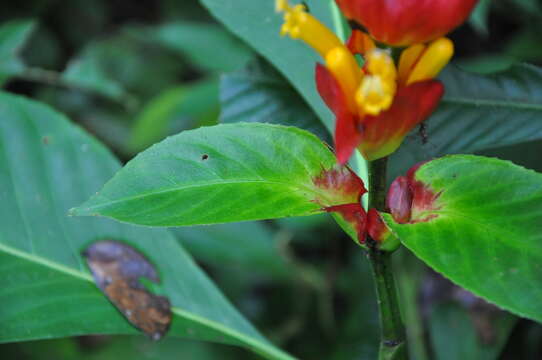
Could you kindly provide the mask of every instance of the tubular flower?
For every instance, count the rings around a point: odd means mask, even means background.
[[[367,30],[372,37],[378,41],[393,46],[407,46],[412,44],[428,42],[443,36],[459,25],[464,22],[478,0],[336,0],[337,4],[348,19],[357,23]]]
[[[403,51],[397,67],[388,51],[377,48],[368,35],[360,31],[354,31],[345,46],[332,32],[306,11],[303,5],[290,6],[286,0],[277,0],[277,9],[284,12],[285,22],[281,30],[282,34],[301,39],[317,51],[325,61],[325,65],[316,64],[316,81],[317,89],[324,101],[336,116],[335,139],[335,148],[338,160],[341,164],[347,162],[356,146],[366,159],[371,161],[389,155],[397,149],[408,132],[431,114],[444,92],[443,84],[433,79],[447,63],[453,54],[453,44],[449,39],[440,38],[427,45],[416,44]],[[359,66],[354,54],[361,54],[366,62],[363,67]]]

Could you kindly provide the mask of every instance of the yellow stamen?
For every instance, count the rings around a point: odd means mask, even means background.
[[[422,44],[414,44],[406,49],[401,53],[399,61],[398,74],[399,83],[406,84],[409,76],[412,71],[414,66],[426,48],[426,46]]]
[[[294,6],[290,5],[287,0],[276,0],[275,4],[277,11],[284,12],[284,23],[281,28],[281,35],[288,35],[295,39],[300,39],[305,42],[319,53],[325,60],[327,68],[338,82],[344,94],[349,110],[356,114],[358,109],[353,95],[356,91],[360,83],[362,75],[361,69],[353,55],[333,32],[306,11],[305,7],[299,4]]]
[[[275,11],[278,12],[284,12],[290,9],[290,6],[287,0],[276,0],[275,3]]]
[[[406,83],[407,85],[416,82],[431,79],[437,76],[438,74],[450,60],[454,51],[454,46],[452,41],[447,38],[440,38],[435,40],[428,45],[426,50],[421,55],[411,72]]]
[[[343,46],[338,46],[329,51],[325,56],[326,66],[338,82],[345,96],[349,110],[353,113],[357,113],[357,106],[353,96],[355,93],[360,83],[362,76],[361,70],[352,54]]]
[[[393,61],[390,55],[384,51],[379,49],[375,49],[367,53],[366,58],[366,67],[368,74],[364,76],[357,91],[355,99],[359,107],[359,112],[376,116],[381,112],[388,109],[391,105],[396,91],[396,84],[397,72]]]
[[[324,58],[329,51],[339,46],[344,46],[336,35],[324,25],[306,11],[305,7],[300,4],[293,6],[289,5],[288,0],[276,0],[275,4],[277,11],[284,12],[284,23],[281,28],[281,35],[288,35],[295,39],[300,39],[305,42],[317,51]]]

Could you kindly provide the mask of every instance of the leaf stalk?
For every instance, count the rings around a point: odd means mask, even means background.
[[[372,268],[377,297],[381,329],[381,338],[379,354],[379,360],[408,360],[408,355],[406,344],[406,340],[405,331],[400,312],[395,280],[391,260],[392,252],[382,251],[377,249],[375,240],[368,239],[369,248],[366,253]],[[369,163],[369,208],[375,208],[380,211],[385,211],[387,158],[382,158]]]

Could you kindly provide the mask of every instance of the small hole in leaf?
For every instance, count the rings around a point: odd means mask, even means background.
[[[203,154],[201,157],[202,160],[206,160],[210,157],[206,154]]]

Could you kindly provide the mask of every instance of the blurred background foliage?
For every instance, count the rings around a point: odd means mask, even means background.
[[[112,0],[29,0],[2,3],[0,15],[0,83],[9,91],[30,96],[55,107],[102,141],[124,162],[146,148],[168,136],[188,129],[224,122],[243,121],[284,122],[308,129],[329,143],[330,135],[301,97],[275,69],[213,19],[196,0]],[[346,360],[375,358],[378,340],[378,322],[372,282],[367,263],[357,248],[328,216],[174,229],[178,238],[240,311],[274,342],[300,358]],[[503,312],[453,285],[428,269],[410,254],[399,252],[396,264],[413,359],[538,359],[542,357],[542,326]],[[456,64],[472,72],[491,73],[521,62],[542,65],[542,4],[536,0],[481,0],[470,20],[451,35],[457,46]],[[244,350],[222,345],[166,339],[155,344],[142,337],[86,336],[82,337],[0,345],[0,353],[7,359],[251,359],[256,357]],[[485,150],[483,154],[511,160],[518,164],[541,171],[542,142],[536,141],[497,149]]]

